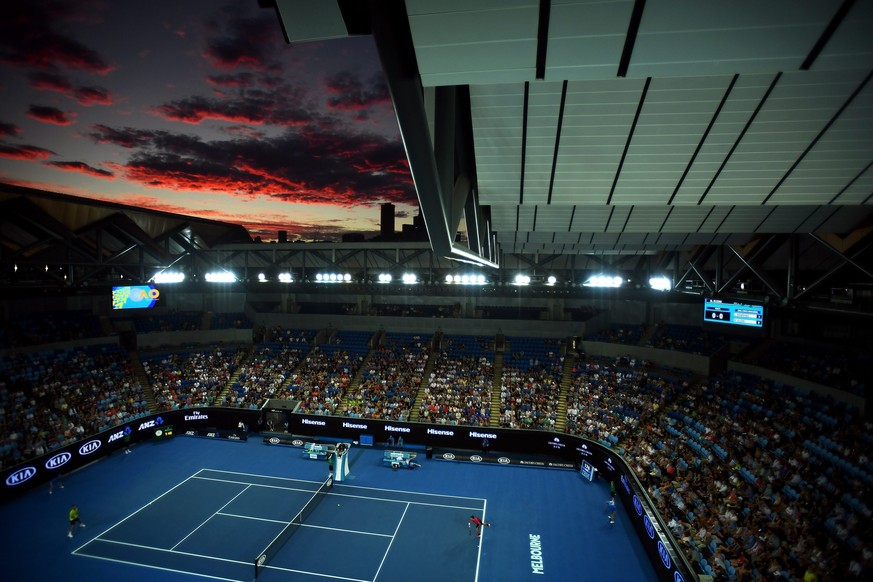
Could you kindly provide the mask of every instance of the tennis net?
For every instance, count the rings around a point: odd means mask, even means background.
[[[315,493],[303,507],[292,519],[288,525],[270,542],[264,550],[260,552],[254,563],[255,567],[255,579],[259,574],[260,568],[273,558],[278,551],[297,531],[327,494],[327,490],[332,486],[333,481],[333,477],[328,477]]]

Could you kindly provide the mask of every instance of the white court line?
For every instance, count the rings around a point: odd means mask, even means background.
[[[181,555],[219,561],[245,565],[252,565],[254,562],[237,560],[209,555],[198,554],[196,553],[150,546],[128,542],[106,539],[99,539],[98,542],[134,547],[149,550],[177,555]],[[80,555],[91,557],[100,557],[87,554]],[[144,566],[151,567],[147,565],[143,564]]]
[[[99,538],[126,521],[153,503],[182,485],[197,475],[202,469],[200,471],[188,477],[160,495],[147,503],[115,524],[111,526],[74,550],[73,550],[72,554],[77,554],[80,550],[93,541]]]
[[[379,537],[393,537],[392,534],[387,534],[372,532],[368,532],[357,530],[351,530],[347,529],[316,525],[312,524],[303,523],[298,525],[301,527],[318,529],[363,535]]]
[[[229,513],[219,512],[215,514],[217,515],[226,516],[230,517],[260,521],[283,524],[283,525],[287,525],[289,523],[282,520],[278,520],[265,518],[246,515],[235,514]]]
[[[480,529],[480,537],[478,542],[478,546],[477,560],[475,572],[474,582],[478,581],[480,566],[481,562],[482,544],[484,537],[486,527],[483,525]],[[486,516],[487,500],[485,500],[482,511],[482,521],[486,523]]]
[[[370,580],[353,578],[314,572],[282,567],[273,566],[266,564],[258,567],[264,569],[271,569],[284,572],[297,573],[312,576],[352,582],[371,582]]]
[[[383,488],[368,487],[353,485],[349,485],[344,482],[340,482],[338,485],[345,488],[353,488],[370,490],[375,491],[382,491],[394,493],[399,493],[411,495],[442,497],[469,500],[484,501],[483,498],[461,496],[444,494],[430,493],[425,493],[412,491]]]
[[[323,482],[310,480],[291,478],[259,474],[254,474],[242,472],[230,471],[207,468],[204,468],[197,472],[199,473],[203,471],[211,471],[219,473],[231,474],[273,479],[289,481],[294,481],[319,484]]]
[[[241,495],[250,488],[250,486],[244,488],[229,500],[221,507],[205,520],[198,526],[187,535],[184,537],[170,549],[173,550],[186,540],[210,520],[223,509],[229,505]]]
[[[332,492],[327,493],[331,496],[346,497],[356,499],[361,499],[393,503],[431,507],[437,507],[453,509],[460,509],[477,511],[481,511],[481,507],[471,507],[454,505],[440,504],[422,502],[397,499],[388,499],[380,497],[371,497],[360,495],[356,495]]]
[[[377,579],[385,562],[389,553],[394,540],[405,516],[409,508],[409,504],[408,503],[395,529],[394,533],[391,537],[391,541],[386,549],[381,562],[373,579],[373,582]]]
[[[86,554],[79,554],[80,556],[112,562],[135,566],[144,567],[164,571],[183,574],[224,581],[225,582],[250,582],[247,580],[240,580],[228,578],[224,578],[200,573],[163,567],[144,564],[129,561]]]
[[[411,501],[400,499],[391,499],[380,497],[374,497],[341,493],[330,491],[326,495],[388,502],[389,503],[408,503],[422,506],[481,511],[481,507],[469,507],[469,506],[428,503],[421,501]],[[342,488],[353,488],[361,490],[381,491],[390,493],[431,497],[439,497],[471,501],[485,501],[481,498],[424,493],[397,490],[356,486],[350,486],[343,484],[338,484]],[[208,477],[196,477],[196,479],[213,481],[268,488],[309,493],[316,493],[312,490],[246,482],[227,479],[219,479]]]
[[[316,490],[306,489],[301,489],[287,486],[271,485],[247,482],[248,481],[240,481],[228,479],[220,479],[209,477],[201,477],[193,477],[199,480],[212,481],[224,483],[238,484],[266,488],[278,489],[292,491],[296,491],[314,493]]]

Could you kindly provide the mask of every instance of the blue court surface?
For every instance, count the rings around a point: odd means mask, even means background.
[[[261,567],[258,581],[450,581],[454,582],[594,579],[647,581],[657,578],[627,519],[610,526],[605,512],[609,484],[585,481],[574,471],[423,460],[421,469],[393,471],[382,463],[382,448],[353,447],[349,480],[330,487],[290,538]],[[141,443],[130,455],[116,454],[65,478],[62,490],[38,489],[0,507],[4,532],[1,553],[7,580],[248,581],[255,577],[254,561],[315,494],[327,475],[326,462],[304,458],[299,448],[264,445],[257,437],[243,443],[180,436],[169,442]],[[86,526],[67,539],[67,510],[76,502]],[[472,513],[493,524],[477,539],[467,526]]]

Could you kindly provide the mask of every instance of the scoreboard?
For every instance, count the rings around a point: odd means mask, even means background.
[[[734,300],[706,298],[704,304],[704,322],[754,328],[763,328],[764,322],[764,305],[752,304]]]

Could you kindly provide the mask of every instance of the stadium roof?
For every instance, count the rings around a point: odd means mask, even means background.
[[[488,261],[497,260],[497,252],[527,254],[654,254],[666,251],[690,251],[703,245],[746,245],[762,234],[816,233],[844,237],[872,225],[873,186],[873,3],[835,0],[799,2],[793,0],[716,2],[621,0],[462,0],[350,1],[262,0],[262,6],[274,6],[289,43],[373,33],[381,56],[434,250],[450,255],[458,228],[471,232],[471,251]]]

